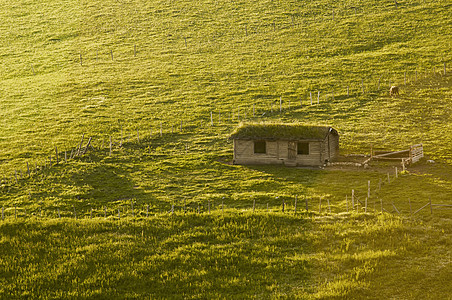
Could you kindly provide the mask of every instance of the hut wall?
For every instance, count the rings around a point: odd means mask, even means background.
[[[288,158],[288,141],[284,141],[280,140],[278,142],[277,140],[278,148],[278,159],[283,160],[287,160]]]
[[[320,142],[313,141],[309,142],[309,155],[297,155],[297,165],[306,166],[317,166],[322,164],[321,157],[321,142]]]
[[[283,164],[288,161],[288,141],[281,140],[277,141],[266,141],[266,154],[254,153],[254,140],[240,140],[236,139],[234,142],[234,164]],[[324,161],[328,158],[328,148],[327,139],[324,141],[309,141],[309,155],[303,155],[297,154],[295,164],[301,166],[316,166],[323,165]],[[337,153],[336,147],[339,138],[332,136],[329,147],[330,149],[330,154]],[[301,142],[306,142],[302,140]]]
[[[284,162],[278,158],[279,150],[278,152],[279,147],[278,142],[274,141],[266,141],[266,154],[254,153],[254,140],[234,140],[234,164],[281,164]]]
[[[266,141],[267,153],[266,155],[268,159],[269,158],[274,159],[278,159],[279,147],[278,142],[274,141]],[[254,142],[255,141],[251,141],[252,145]]]
[[[337,157],[339,154],[339,136],[336,134],[331,134],[328,136],[329,150],[330,148],[329,155],[330,153],[329,158],[330,161],[334,161]]]

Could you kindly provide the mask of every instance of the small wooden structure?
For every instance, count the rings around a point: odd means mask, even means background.
[[[339,135],[337,131],[331,127],[327,126],[312,126],[297,124],[268,124],[244,124],[238,127],[230,137],[234,142],[234,164],[283,164],[287,166],[321,166],[328,162],[332,161],[339,155]]]
[[[405,171],[405,166],[414,163],[418,162],[420,159],[424,157],[423,146],[422,144],[418,144],[412,145],[409,149],[397,151],[373,151],[371,148],[371,156],[361,164],[365,166],[372,160],[384,160],[401,161],[402,166]]]
[[[398,160],[402,161],[402,163],[406,164],[417,163],[420,159],[424,157],[423,148],[423,144],[411,145],[409,149],[398,151],[372,151],[371,157],[368,161],[371,159],[380,160]]]

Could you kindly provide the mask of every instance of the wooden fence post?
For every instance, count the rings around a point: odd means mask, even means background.
[[[297,196],[295,196],[295,201],[294,210],[294,214],[296,214],[297,206]]]
[[[318,91],[317,100],[317,104],[319,104],[320,95],[320,91]]]
[[[368,180],[368,190],[367,197],[370,198],[370,180]]]
[[[283,198],[282,208],[282,212],[284,212],[285,208],[285,203]]]
[[[395,177],[398,178],[398,169],[399,168],[395,167]]]
[[[329,198],[327,198],[327,201],[329,213],[331,213],[331,208]]]
[[[367,209],[368,199],[366,196],[365,203],[365,213],[367,213]]]
[[[75,154],[75,155],[79,155],[79,154],[81,150],[82,145],[84,140],[84,134],[83,132],[81,141],[80,143]]]
[[[392,205],[394,209],[395,209],[398,214],[400,214],[399,210],[397,208],[394,203],[393,201],[392,204]]]
[[[354,197],[355,199],[354,193],[354,189],[352,189],[352,212],[354,209],[355,200]]]
[[[321,212],[321,197],[319,197],[319,215]]]

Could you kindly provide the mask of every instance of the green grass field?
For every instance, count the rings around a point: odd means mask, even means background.
[[[1,236],[0,259],[1,263],[0,292],[4,298],[116,298],[247,298],[311,298],[315,299],[336,298],[389,298],[408,299],[419,298],[446,299],[450,289],[450,266],[451,228],[450,219],[441,226],[404,219],[388,215],[368,215],[358,214],[318,217],[314,214],[255,213],[226,210],[222,213],[161,215],[147,218],[124,218],[117,220],[100,218],[79,220],[67,219],[36,219],[4,221],[0,224]]]
[[[1,259],[0,298],[322,298],[448,298],[450,267],[451,208],[434,207],[432,215],[428,206],[410,219],[410,202],[412,212],[428,203],[452,205],[451,63],[451,1],[342,1],[195,1],[48,1],[44,3],[25,0],[13,3],[0,0],[0,108],[0,201],[4,218],[0,224]],[[232,165],[232,142],[227,139],[240,122],[294,122],[332,126],[339,131],[341,154],[369,154],[372,149],[400,150],[422,142],[426,158],[395,178],[395,163],[371,163],[369,169],[351,167],[316,169]],[[368,180],[372,183],[368,214],[346,212],[352,189],[362,202],[367,195]],[[64,161],[64,155],[77,147],[84,133],[84,145],[91,136],[93,149],[84,156]],[[401,95],[395,99],[388,96],[389,85],[400,85]],[[113,152],[109,154],[109,137],[113,139]],[[296,196],[298,201],[298,214],[293,216]],[[55,147],[59,152],[59,165],[55,158]],[[380,212],[380,203],[390,214]],[[167,215],[174,206],[175,216]]]

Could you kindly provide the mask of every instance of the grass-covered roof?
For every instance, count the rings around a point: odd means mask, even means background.
[[[331,129],[337,135],[337,131],[328,126],[318,126],[298,124],[263,123],[258,124],[243,124],[236,128],[230,138],[233,139],[274,139],[272,140],[280,139],[287,140],[285,139],[296,140],[317,140],[325,138]]]

